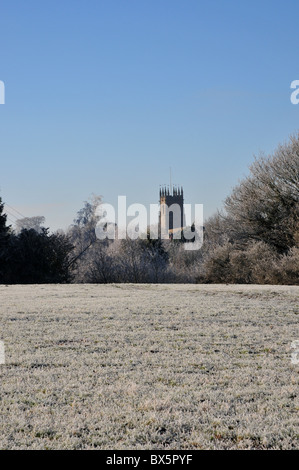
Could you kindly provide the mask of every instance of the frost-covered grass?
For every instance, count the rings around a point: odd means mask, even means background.
[[[6,365],[0,365],[0,449],[223,449],[298,449],[299,425],[298,412],[299,408],[298,393],[299,365],[291,363],[291,342],[299,338],[299,287],[280,286],[134,285],[70,285],[0,286],[0,338],[5,344]]]

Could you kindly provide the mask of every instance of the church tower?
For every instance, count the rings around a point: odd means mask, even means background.
[[[184,207],[183,188],[171,185],[170,188],[165,186],[160,189],[160,201],[159,224],[159,236],[163,238],[163,234],[168,234],[169,238],[172,239],[175,233],[179,232],[179,237],[178,235],[174,238],[181,238],[182,230],[185,224]]]

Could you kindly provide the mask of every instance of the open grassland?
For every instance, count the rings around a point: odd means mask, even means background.
[[[0,286],[0,338],[5,344],[6,364],[0,366],[0,449],[268,449],[298,449],[299,425],[299,365],[291,363],[291,342],[299,339],[299,287],[282,286],[138,285],[68,285]]]

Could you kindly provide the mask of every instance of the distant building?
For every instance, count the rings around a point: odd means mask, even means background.
[[[159,236],[164,233],[168,233],[170,239],[172,239],[174,233],[178,231],[182,232],[182,230],[185,225],[184,207],[183,188],[181,187],[169,187],[171,188],[165,186],[160,189],[160,201],[159,224]]]

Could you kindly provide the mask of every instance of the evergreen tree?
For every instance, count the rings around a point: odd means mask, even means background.
[[[62,283],[71,281],[71,273],[69,256],[73,248],[67,236],[63,234],[53,234],[49,235],[48,229],[42,228],[40,234],[33,229],[23,231],[18,235],[12,235],[10,239],[9,250],[9,261],[5,275],[6,282],[11,284],[20,283],[24,284],[55,283]]]
[[[6,225],[7,219],[7,215],[3,213],[4,207],[1,197],[0,196],[0,282],[1,284],[4,280],[5,274],[7,268],[8,258],[8,245],[9,241],[10,227]]]
[[[8,238],[7,237],[10,229],[11,228],[6,226],[7,219],[7,215],[3,213],[4,207],[4,203],[3,205],[2,200],[0,196],[0,244],[2,239]]]

